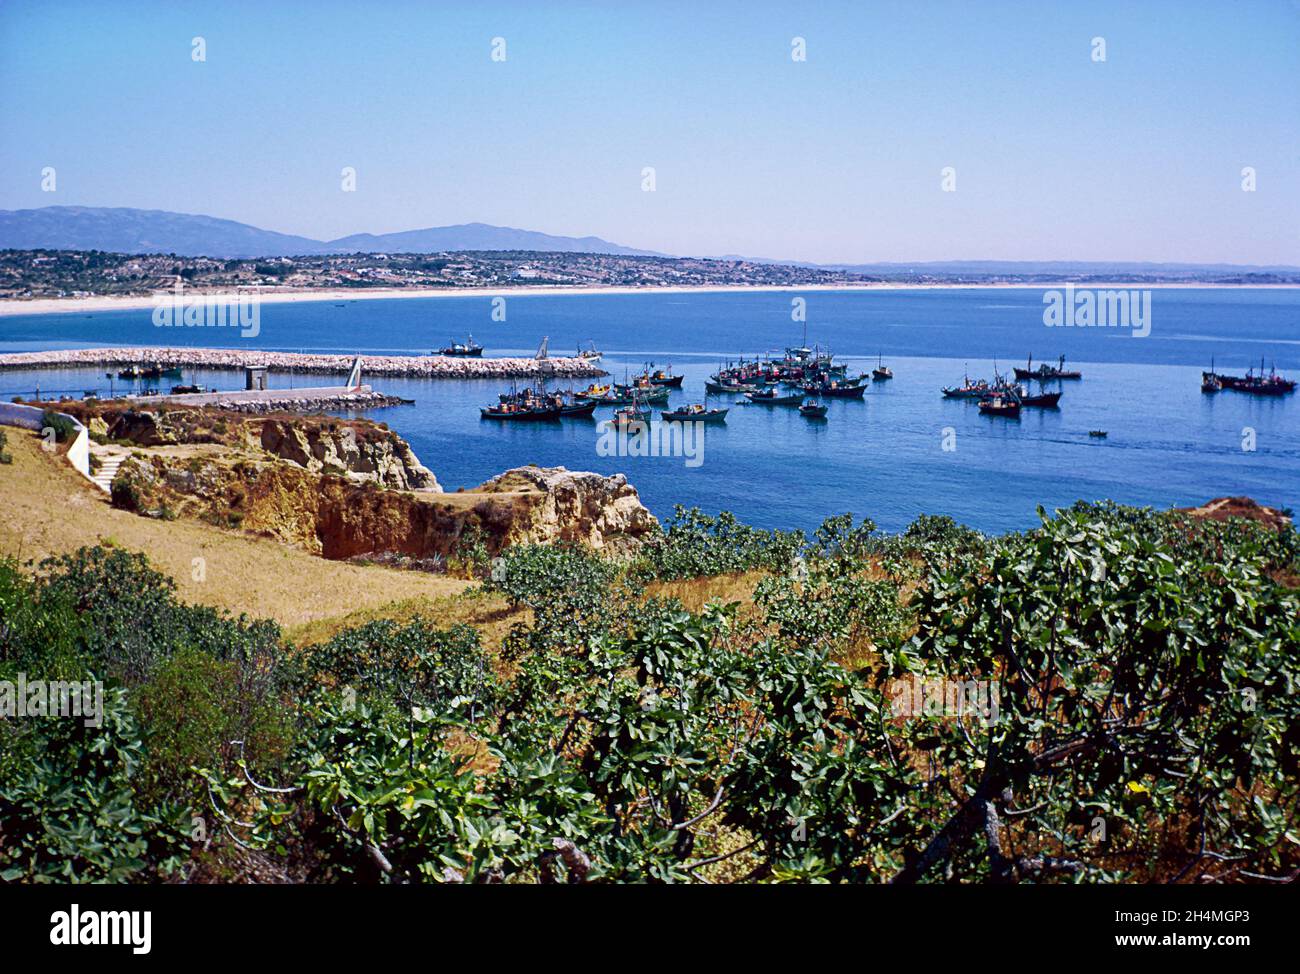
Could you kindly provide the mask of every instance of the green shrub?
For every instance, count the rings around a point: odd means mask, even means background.
[[[156,668],[151,680],[136,691],[134,707],[147,751],[144,769],[149,788],[172,797],[187,796],[199,806],[205,802],[195,789],[198,783],[191,771],[191,766],[231,768],[243,757],[252,771],[275,767],[284,758],[293,737],[293,717],[278,700],[265,696],[248,696],[239,666],[195,649],[184,648]]]
[[[360,696],[398,706],[408,712],[413,706],[429,709],[446,718],[461,713],[473,719],[491,710],[496,689],[493,675],[474,628],[462,625],[440,630],[419,617],[404,625],[383,619],[345,630],[327,642],[303,650],[310,673],[339,688],[349,687]]]
[[[55,434],[55,440],[59,443],[70,442],[76,434],[77,428],[73,420],[52,410],[47,409],[42,413],[41,422],[42,429],[52,429]]]
[[[803,532],[766,531],[742,524],[729,512],[722,512],[715,518],[706,516],[697,508],[687,509],[678,505],[667,529],[642,547],[635,568],[639,578],[664,580],[699,577],[761,569],[785,573],[804,545]]]

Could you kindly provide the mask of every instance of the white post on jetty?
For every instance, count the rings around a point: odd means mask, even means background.
[[[347,389],[354,391],[359,391],[361,386],[361,357],[357,356],[352,366],[347,383]]]

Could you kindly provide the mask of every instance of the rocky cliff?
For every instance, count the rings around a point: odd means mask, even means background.
[[[211,407],[174,406],[154,408],[124,407],[119,404],[78,403],[69,408],[90,430],[93,438],[146,447],[194,445],[217,445],[229,448],[230,459],[240,454],[257,461],[268,455],[289,462],[315,473],[329,473],[398,490],[441,491],[434,474],[422,465],[409,444],[384,424],[355,419],[341,419],[324,415],[304,416],[250,416],[236,411]]]
[[[567,471],[563,468],[526,467],[508,471],[476,489],[451,493],[393,490],[328,472],[323,459],[310,455],[323,469],[315,471],[309,462],[220,462],[137,454],[121,465],[113,484],[113,504],[151,516],[199,518],[223,526],[236,527],[300,547],[330,559],[400,555],[415,559],[457,556],[470,544],[481,544],[490,556],[515,543],[573,541],[613,554],[629,554],[659,526],[624,477]],[[303,446],[295,437],[276,442],[296,444]]]
[[[386,435],[368,435],[374,428],[358,430],[354,424],[305,424],[288,420],[266,419],[261,422],[259,436],[261,448],[274,456],[294,463],[310,471],[342,474],[354,480],[371,481],[394,489],[441,491],[434,474],[421,464],[409,445],[394,433],[385,430]]]

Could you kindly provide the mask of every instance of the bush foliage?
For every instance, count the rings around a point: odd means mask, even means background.
[[[892,538],[846,516],[829,520],[809,540],[684,511],[635,564],[613,565],[578,547],[518,546],[495,563],[485,587],[528,611],[495,656],[469,627],[440,628],[429,619],[372,622],[296,650],[271,626],[184,605],[141,557],[90,549],[45,565],[38,579],[0,569],[0,673],[98,673],[109,685],[106,725],[98,731],[56,717],[0,723],[0,867],[6,880],[76,879],[142,881],[186,874],[201,852],[187,822],[208,821],[202,855],[268,857],[302,880],[357,882],[670,882],[1203,881],[1285,876],[1300,866],[1295,828],[1300,741],[1300,620],[1295,533],[1100,504],[1043,515],[1038,529],[992,539],[931,516]],[[643,594],[647,580],[761,570],[752,608],[712,603],[698,614]],[[945,688],[994,687],[991,709],[950,713]],[[940,687],[939,707],[899,706],[904,687]]]

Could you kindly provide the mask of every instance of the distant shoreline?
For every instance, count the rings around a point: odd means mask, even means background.
[[[1020,283],[880,283],[858,284],[656,286],[644,287],[616,286],[558,286],[538,285],[497,288],[440,289],[436,288],[401,288],[294,290],[244,289],[240,291],[187,289],[186,297],[256,293],[263,303],[338,302],[399,298],[477,298],[543,296],[580,296],[662,294],[773,292],[865,292],[943,290],[1052,290],[1071,286],[1079,290],[1130,289],[1298,289],[1300,284],[1226,284],[1199,282],[1064,282]],[[91,296],[63,298],[0,299],[0,316],[106,312],[154,308],[153,295],[126,296]]]

